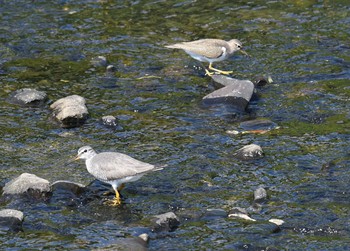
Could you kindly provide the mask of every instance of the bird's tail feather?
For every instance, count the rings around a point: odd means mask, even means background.
[[[158,171],[164,169],[162,168],[169,166],[166,164],[162,164],[164,165],[156,165],[154,169],[152,170],[154,171]]]

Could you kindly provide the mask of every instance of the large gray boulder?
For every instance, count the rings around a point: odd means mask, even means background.
[[[223,104],[228,105],[240,111],[244,111],[252,97],[254,90],[254,85],[251,81],[247,80],[239,80],[223,76],[218,75],[217,78],[214,74],[213,78],[216,82],[218,78],[221,82],[220,83],[223,87],[203,97],[203,103],[206,105],[212,105]]]
[[[2,209],[4,210],[0,210],[0,232],[3,231],[10,231],[17,232],[21,230],[22,230],[22,225],[24,217],[23,213],[20,211],[12,209]]]
[[[43,104],[47,99],[47,95],[46,93],[42,91],[38,91],[34,89],[27,88],[23,88],[16,91],[10,95],[9,101],[16,104],[30,106],[38,106]]]
[[[53,103],[50,107],[53,111],[53,115],[60,123],[63,128],[69,128],[76,127],[81,125],[85,122],[89,115],[88,110],[86,106],[86,102],[84,98],[80,96],[76,95],[71,95],[60,99]]]
[[[21,175],[5,184],[4,188],[3,189],[3,194],[6,195],[29,195],[32,197],[39,198],[48,196],[51,191],[50,185],[49,181],[48,181],[33,174],[25,173],[21,174]]]

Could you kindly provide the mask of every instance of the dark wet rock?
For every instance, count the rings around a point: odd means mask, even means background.
[[[255,87],[261,87],[266,85],[270,83],[268,79],[261,77],[263,78],[257,78],[254,82]]]
[[[207,209],[205,213],[203,214],[202,219],[206,220],[210,220],[220,218],[225,218],[229,215],[228,214],[225,210],[221,209]]]
[[[125,238],[119,238],[113,243],[111,243],[105,246],[100,248],[94,249],[92,250],[104,251],[111,250],[116,251],[114,250],[139,251],[145,251],[147,250],[148,236],[147,234],[142,234],[137,237]]]
[[[85,104],[86,103],[84,98],[80,96],[76,95],[71,95],[60,99],[53,103],[50,107],[53,111],[54,117],[60,122],[62,127],[65,128],[77,127],[84,123],[88,117],[88,112],[87,108]]]
[[[106,57],[102,56],[98,56],[91,59],[91,64],[95,67],[106,67],[108,63]]]
[[[232,83],[207,95],[203,99],[203,103],[206,105],[213,105],[222,104],[229,105],[240,111],[244,111],[248,104],[253,94],[254,90],[254,86],[252,82],[248,80],[238,80],[229,78],[225,76],[220,77],[225,79],[225,85],[227,81]]]
[[[48,181],[33,174],[25,173],[22,174],[16,178],[5,184],[5,186],[3,189],[3,194],[6,195],[22,195],[27,194],[25,195],[30,195],[30,197],[37,198],[46,197],[50,194],[51,190],[50,186],[49,181]]]
[[[90,190],[82,184],[69,181],[61,180],[51,183],[52,195],[50,198],[50,203],[52,203],[58,205],[58,204],[67,207],[74,208],[78,207],[83,204],[85,204],[90,200],[89,195]]]
[[[117,127],[118,125],[118,121],[116,117],[109,115],[105,116],[102,117],[102,122],[105,126],[112,127]]]
[[[262,187],[260,187],[254,191],[254,202],[257,203],[261,203],[265,201],[266,201],[267,197],[267,193],[265,189]]]
[[[58,180],[60,181],[55,181],[55,182],[51,184],[52,191],[54,192],[58,190],[62,190],[70,192],[78,196],[84,192],[85,192],[87,188],[82,184],[64,180]]]
[[[4,210],[0,210],[0,233],[4,231],[6,231],[17,232],[22,230],[22,225],[24,217],[23,213],[20,211],[12,209],[2,209]]]
[[[154,216],[153,222],[153,226],[152,231],[156,232],[167,231],[173,231],[179,226],[180,222],[178,217],[173,212],[169,212],[167,213],[166,213]]]
[[[18,90],[11,94],[9,100],[12,104],[13,103],[21,105],[35,106],[39,106],[43,104],[47,100],[47,96],[45,92],[34,90],[36,89],[24,88],[19,90]]]
[[[278,127],[278,125],[270,120],[266,119],[256,119],[252,120],[246,121],[240,123],[240,128],[243,128],[241,129],[249,131],[256,130],[270,130],[274,129]]]
[[[117,68],[113,65],[108,65],[106,68],[106,70],[107,74],[114,73],[116,72]]]
[[[246,209],[238,207],[235,207],[231,209],[228,215],[229,219],[230,218],[242,219],[252,221],[256,221],[256,220],[250,217]]]
[[[243,147],[236,152],[235,155],[238,159],[245,160],[256,159],[262,157],[263,157],[263,152],[262,148],[258,145],[254,144],[250,144]]]

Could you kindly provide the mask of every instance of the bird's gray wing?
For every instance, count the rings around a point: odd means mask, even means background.
[[[135,159],[127,155],[121,153],[111,152],[105,152],[97,155],[93,157],[92,162],[92,168],[91,174],[97,178],[103,180],[108,180],[119,179],[124,177],[131,176],[144,173],[153,170],[155,166]]]
[[[203,39],[199,40],[190,42],[186,42],[165,46],[168,48],[182,49],[189,52],[205,56],[205,57],[214,59],[220,57],[223,53],[223,47],[227,46],[225,41],[221,40],[213,39]]]

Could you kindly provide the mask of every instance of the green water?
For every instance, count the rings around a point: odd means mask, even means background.
[[[82,163],[65,164],[82,145],[91,145],[98,151],[120,151],[147,162],[169,164],[165,170],[128,185],[123,192],[126,202],[125,208],[107,208],[97,199],[72,207],[62,198],[43,203],[2,203],[1,207],[21,210],[25,213],[24,231],[17,234],[0,233],[0,242],[5,250],[37,249],[52,250],[89,250],[103,246],[119,236],[134,236],[147,231],[151,236],[149,250],[248,250],[272,248],[279,250],[346,250],[349,242],[349,114],[350,4],[345,1],[83,1],[0,1],[0,98],[1,126],[0,163],[1,185],[24,172],[33,173],[52,182],[61,179],[88,184],[93,180]],[[203,107],[200,100],[214,89],[211,80],[205,76],[201,65],[183,52],[164,48],[166,44],[203,38],[240,39],[251,58],[238,54],[226,61],[215,64],[217,68],[234,71],[233,78],[253,80],[262,77],[271,77],[274,82],[260,89],[245,114],[229,114],[225,111]],[[84,126],[72,129],[62,129],[50,119],[51,115],[49,105],[57,99],[77,93],[86,99],[90,117]],[[256,223],[220,218],[207,220],[197,217],[210,208],[230,209],[235,206],[248,208],[252,203],[254,190],[260,186],[266,187],[269,197],[261,211],[251,212],[251,217],[258,219]],[[8,102],[9,94],[21,88],[33,88],[48,93],[49,101],[46,106],[38,108],[19,107]],[[181,226],[172,233],[161,235],[150,233],[148,228],[150,216],[173,210],[181,219]],[[240,122],[257,118],[268,119],[279,125],[280,129],[264,134],[229,135],[226,130],[240,130]],[[234,159],[233,152],[250,143],[260,144],[265,152],[264,159],[245,162]],[[106,75],[104,67],[93,67],[90,59],[103,55],[117,70],[112,76]],[[100,119],[104,114],[119,117],[120,127],[115,130],[101,126]],[[268,232],[266,222],[269,218],[278,218],[287,222],[280,233]],[[337,231],[316,231],[329,228]]]

